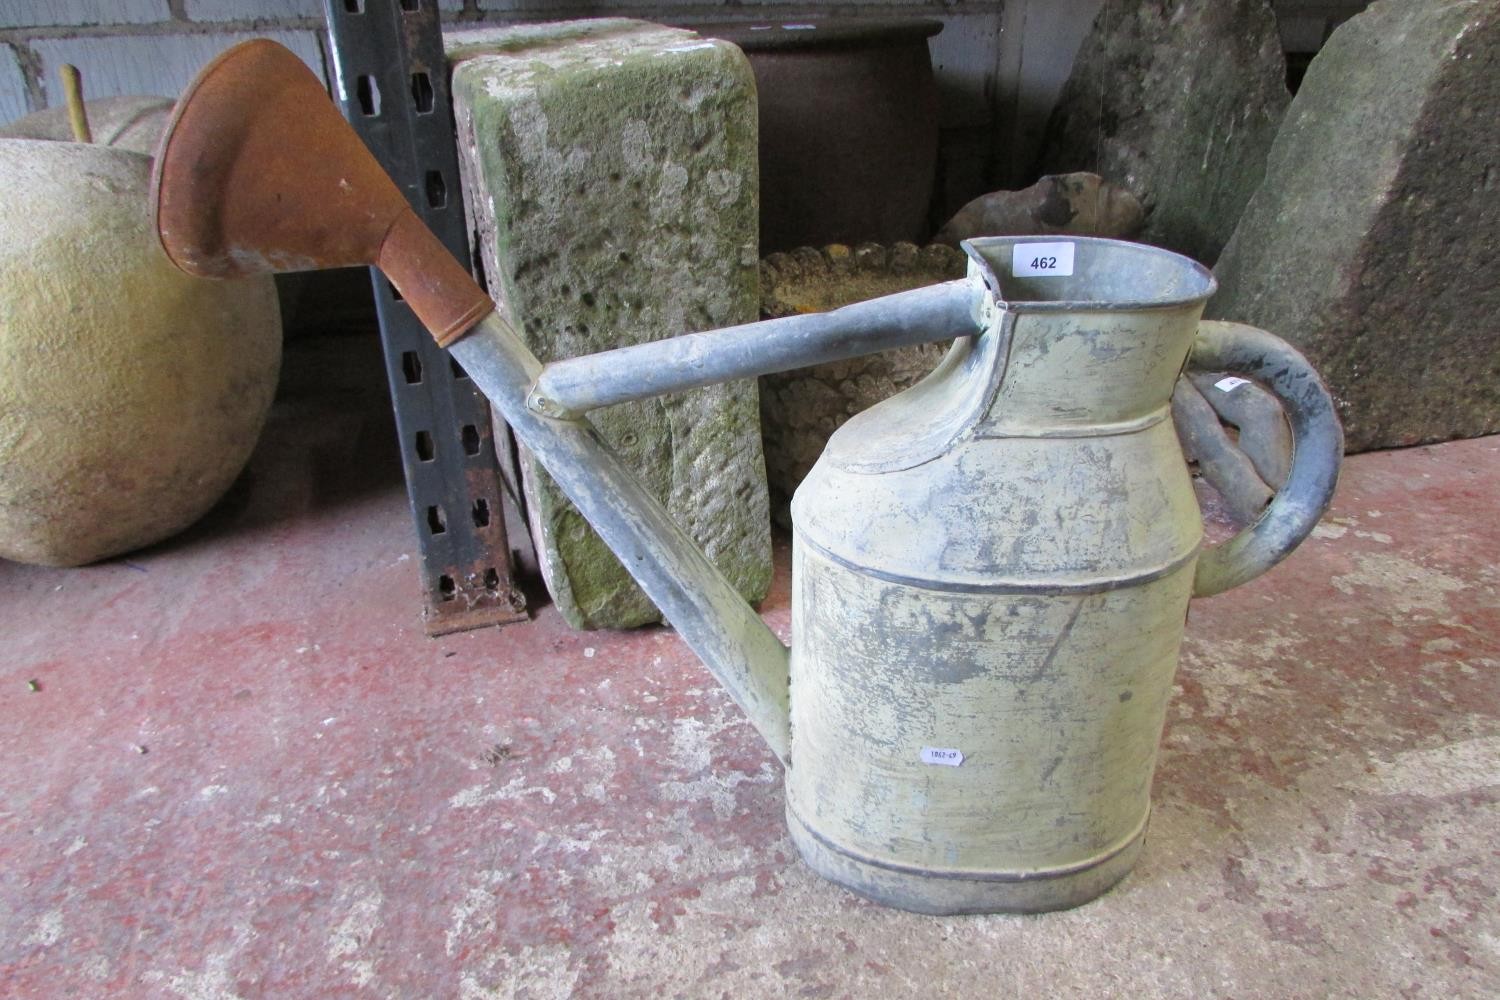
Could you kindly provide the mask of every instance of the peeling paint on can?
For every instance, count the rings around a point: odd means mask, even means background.
[[[927,381],[862,413],[840,429],[794,498],[793,629],[787,820],[804,859],[824,876],[885,904],[931,913],[1050,910],[1077,905],[1103,892],[1129,872],[1145,836],[1154,767],[1204,533],[1196,499],[1169,413],[1169,400],[1195,340],[1212,279],[1185,259],[1144,249],[1081,243],[1076,269],[1039,278],[1018,265],[1025,240],[980,240],[969,246],[980,334],[961,339]]]

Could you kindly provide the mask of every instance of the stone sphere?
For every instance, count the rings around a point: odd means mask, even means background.
[[[0,138],[0,338],[0,558],[52,565],[79,565],[116,555],[164,539],[196,521],[222,496],[242,469],[260,433],[275,391],[281,357],[281,330],[274,284],[269,277],[233,282],[200,280],[177,271],[158,244],[148,217],[149,157],[131,151],[69,142]]]

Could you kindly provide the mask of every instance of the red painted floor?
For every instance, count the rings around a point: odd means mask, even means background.
[[[86,569],[59,570],[0,563],[0,761],[0,995],[20,997],[749,997],[1002,996],[1475,997],[1500,995],[1500,570],[1500,437],[1351,459],[1332,516],[1288,564],[1239,592],[1195,604],[1157,782],[1152,835],[1137,871],[1112,893],[1076,911],[1040,917],[927,918],[878,908],[817,879],[800,864],[783,831],[778,766],[670,630],[574,633],[546,606],[528,624],[427,639],[419,621],[413,542],[372,345],[351,338],[291,344],[284,393],[247,476],[202,525],[160,547]],[[784,636],[789,624],[785,544],[765,615]]]

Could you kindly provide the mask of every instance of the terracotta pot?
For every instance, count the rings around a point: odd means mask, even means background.
[[[938,144],[937,95],[926,39],[943,28],[933,20],[871,21],[824,21],[806,22],[719,24],[696,27],[701,34],[734,42],[747,53],[759,90],[760,132],[761,254],[835,243],[922,241],[931,233],[928,219]]]

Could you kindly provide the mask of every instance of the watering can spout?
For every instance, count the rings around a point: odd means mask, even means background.
[[[781,760],[788,754],[788,649],[583,418],[544,416],[525,404],[542,366],[521,341],[505,308],[498,308],[415,215],[410,205],[333,105],[317,77],[290,51],[272,41],[256,40],[231,48],[205,67],[181,97],[158,148],[152,184],[152,214],[165,253],[182,270],[204,277],[231,278],[260,273],[365,265],[378,266],[442,346],[449,348],[531,452],[538,458],[746,713]]]
[[[272,41],[254,40],[234,47],[207,65],[185,91],[161,140],[154,166],[151,210],[164,252],[186,272],[212,278],[361,265],[379,266],[442,346],[448,347],[532,454],[539,460],[742,709],[783,763],[789,754],[789,650],[621,460],[602,441],[583,413],[598,406],[908,344],[973,334],[969,294],[960,282],[818,316],[795,317],[613,351],[544,368],[521,340],[504,304],[497,307],[429,231],[328,98],[321,82],[293,53]]]
[[[582,416],[556,417],[540,414],[526,403],[543,368],[519,338],[503,310],[496,310],[449,348],[528,450],[544,466],[671,624],[732,696],[780,760],[789,762],[789,651],[700,548]]]

